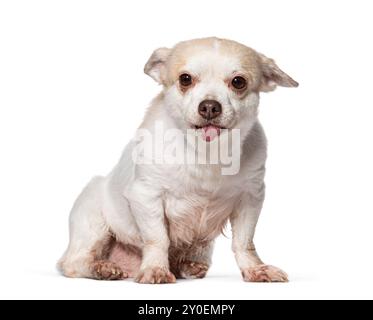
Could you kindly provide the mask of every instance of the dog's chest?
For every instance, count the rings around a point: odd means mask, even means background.
[[[210,241],[220,234],[233,210],[237,197],[234,193],[232,188],[226,188],[224,178],[219,175],[203,175],[203,179],[198,175],[186,173],[180,175],[176,184],[166,193],[164,198],[165,212],[168,223],[170,239],[173,245],[190,244],[195,244],[199,242],[203,242]]]

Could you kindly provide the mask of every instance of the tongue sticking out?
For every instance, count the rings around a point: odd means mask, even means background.
[[[208,125],[202,128],[202,137],[205,141],[209,142],[213,140],[218,136],[220,135],[220,128],[213,125]]]

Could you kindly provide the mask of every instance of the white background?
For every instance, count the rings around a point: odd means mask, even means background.
[[[0,298],[160,298],[231,299],[288,298],[373,298],[373,230],[373,174],[372,33],[373,27],[371,1],[205,1],[92,1],[12,1],[0,2],[0,195]],[[229,38],[242,42],[276,59],[279,65],[300,83],[299,89],[280,89],[262,96],[260,117],[269,139],[269,158],[267,168],[267,197],[257,231],[256,242],[260,254],[266,262],[279,266],[289,273],[292,282],[285,284],[252,284],[242,282],[230,249],[230,239],[221,237],[216,248],[213,267],[207,279],[162,286],[139,285],[130,281],[106,282],[64,279],[55,271],[55,263],[66,247],[68,238],[67,222],[69,210],[78,193],[93,175],[106,174],[117,161],[123,148],[139,124],[149,102],[161,88],[141,71],[153,49],[162,46],[171,46],[181,40],[212,35]]]

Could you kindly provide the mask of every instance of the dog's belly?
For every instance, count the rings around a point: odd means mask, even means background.
[[[181,198],[174,195],[169,195],[165,200],[165,212],[168,223],[169,231],[169,237],[172,245],[177,247],[187,245],[192,245],[210,241],[216,238],[223,230],[229,217],[233,210],[235,199],[231,197],[218,196],[211,198],[194,194],[185,195]]]

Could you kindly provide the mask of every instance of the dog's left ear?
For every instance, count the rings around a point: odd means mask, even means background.
[[[164,84],[165,82],[165,78],[166,68],[165,66],[166,62],[171,50],[168,48],[160,48],[155,50],[147,62],[144,68],[144,72],[160,84]]]
[[[262,80],[259,89],[264,92],[272,91],[276,89],[277,85],[284,87],[297,87],[299,86],[298,82],[297,82],[279,68],[273,59],[271,59],[262,54],[258,53],[260,61],[262,68]]]

